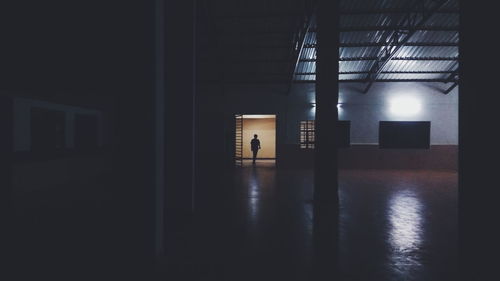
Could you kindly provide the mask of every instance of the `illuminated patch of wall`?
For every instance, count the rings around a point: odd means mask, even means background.
[[[389,109],[390,113],[396,117],[412,117],[420,114],[421,110],[421,101],[417,98],[410,96],[400,95],[402,96],[392,98],[389,102]]]

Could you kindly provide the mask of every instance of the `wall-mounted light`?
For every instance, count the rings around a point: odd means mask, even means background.
[[[401,116],[410,116],[415,115],[419,113],[421,109],[421,105],[420,100],[417,99],[412,97],[399,97],[391,100],[390,101],[390,112],[393,114]]]
[[[311,107],[316,107],[316,103],[310,103]],[[337,108],[340,108],[342,104],[340,103],[338,103],[337,106]]]

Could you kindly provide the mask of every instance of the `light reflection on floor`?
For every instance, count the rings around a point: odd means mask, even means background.
[[[344,170],[339,172],[340,196],[340,249],[339,256],[341,281],[397,281],[401,280],[422,281],[444,281],[457,279],[457,193],[457,173],[451,171],[377,170]],[[205,225],[200,225],[196,234],[217,239],[202,243],[207,259],[202,258],[200,268],[219,268],[221,273],[199,272],[199,276],[215,278],[199,280],[291,280],[310,281],[313,250],[312,190],[313,174],[311,170],[290,169],[286,170],[276,169],[273,162],[258,162],[256,166],[248,166],[236,169],[228,189],[232,191],[232,196],[221,199],[229,203],[224,212],[227,217],[208,217],[200,219]],[[220,220],[221,229],[213,228],[214,219]],[[216,260],[221,262],[216,265],[210,264]],[[218,206],[214,203],[206,206]],[[199,252],[193,256],[201,256]]]
[[[418,251],[420,250],[423,230],[422,225],[422,206],[417,195],[412,190],[403,190],[393,193],[388,205],[388,215],[390,223],[390,230],[389,234],[392,253],[391,256],[391,261],[397,270],[404,273],[411,269],[421,265]]]

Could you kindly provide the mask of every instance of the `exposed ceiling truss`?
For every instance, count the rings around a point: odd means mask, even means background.
[[[391,59],[392,59],[400,52],[402,47],[409,41],[419,28],[423,27],[424,25],[433,15],[437,11],[450,0],[439,0],[434,3],[435,5],[430,9],[425,6],[426,1],[420,1],[414,2],[414,11],[403,15],[399,22],[399,24],[395,26],[393,30],[388,30],[384,39],[386,39],[381,41],[387,43],[381,48],[376,59],[373,64],[367,77],[368,83],[364,91],[366,93],[368,92],[380,73]]]
[[[458,0],[411,0],[389,1],[357,0],[341,0],[340,23],[339,68],[339,82],[365,83],[363,92],[367,93],[375,82],[433,82],[446,83],[447,87],[442,93],[448,94],[459,85],[458,66],[459,18]],[[218,9],[214,16],[217,23],[219,43],[217,47],[223,55],[223,64],[215,60],[216,64],[223,65],[224,81],[228,83],[282,83],[288,85],[289,90],[293,83],[314,83],[316,67],[316,25],[313,5],[306,8],[304,0],[276,0],[289,4],[289,10],[260,8],[250,9]],[[255,5],[260,5],[267,2],[257,1]],[[226,4],[224,0],[214,0]]]

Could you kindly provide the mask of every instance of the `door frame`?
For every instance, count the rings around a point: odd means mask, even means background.
[[[235,116],[238,115],[274,115],[275,117],[275,166],[278,167],[278,165],[280,157],[280,150],[279,148],[282,142],[279,132],[280,128],[281,128],[280,121],[280,116],[281,115],[276,112],[265,111],[259,112],[253,112],[244,111],[242,112],[232,112],[231,115],[231,124],[233,124],[232,130],[232,142],[231,147],[234,152],[235,142],[235,136],[236,132],[234,127],[235,121]],[[234,160],[233,162],[233,167],[234,165]],[[233,157],[234,159],[234,154]]]

